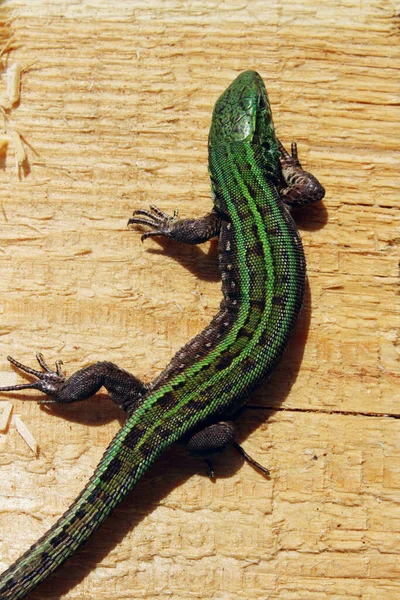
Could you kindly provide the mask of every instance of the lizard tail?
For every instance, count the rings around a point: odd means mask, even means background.
[[[89,482],[70,507],[48,532],[43,535],[34,545],[0,576],[0,600],[15,600],[23,598],[33,589],[50,575],[87,541],[90,535],[100,526],[110,513],[132,489],[139,479],[165,447],[175,440],[152,438],[151,448],[147,445],[145,452],[139,448],[138,439],[141,427],[137,427],[138,416],[134,413],[116,435],[108,447]]]

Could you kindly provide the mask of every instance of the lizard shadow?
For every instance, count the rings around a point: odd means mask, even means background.
[[[82,581],[141,521],[147,517],[161,504],[174,506],[174,500],[165,500],[174,489],[182,485],[194,474],[203,472],[206,477],[206,469],[202,462],[188,455],[185,448],[176,444],[167,450],[148,471],[132,492],[105,522],[101,529],[92,535],[83,549],[77,552],[68,562],[69,568],[57,571],[50,579],[39,586],[37,592],[32,594],[32,598],[51,597],[55,599],[61,598]],[[297,378],[302,361],[311,318],[311,298],[309,286],[307,285],[304,307],[287,351],[269,381],[263,384],[251,398],[252,405],[243,408],[240,415],[238,440],[239,444],[281,407],[281,403],[285,400]],[[231,477],[243,464],[243,459],[230,448],[222,456],[213,461],[218,479]],[[111,405],[106,409],[101,398],[101,407],[107,416],[121,414],[117,408]],[[177,260],[191,269],[192,261],[182,258],[182,252],[177,252]],[[79,415],[75,419],[81,421],[85,411],[78,411]],[[162,245],[169,250],[174,247],[165,241]],[[203,253],[208,259],[211,252],[217,252],[211,246],[208,254]],[[92,417],[91,424],[100,424],[96,418]],[[322,226],[320,216],[319,225],[316,229]],[[61,407],[63,412],[68,407]]]
[[[216,238],[202,244],[202,249],[198,246],[188,246],[184,244],[180,244],[165,238],[154,238],[162,248],[149,248],[149,253],[163,256],[166,254],[171,257],[199,279],[210,282],[219,282],[221,278],[218,266],[218,243]]]
[[[322,201],[318,203],[309,205],[305,209],[300,207],[292,209],[292,215],[300,231],[304,230],[307,231],[316,231],[323,228],[327,224],[329,216],[326,208]]]
[[[78,423],[89,426],[103,426],[117,419],[119,420],[121,425],[125,420],[119,408],[111,402],[109,396],[105,393],[99,393],[89,399],[78,403],[86,408],[81,410],[77,409],[76,403],[66,404],[40,404],[43,399],[43,394],[35,392],[28,399],[26,390],[20,393],[13,391],[2,391],[2,394],[9,395],[11,399],[17,399],[26,402],[38,402],[41,410],[54,417],[59,418],[65,421]],[[24,374],[25,381],[35,381],[35,379]]]

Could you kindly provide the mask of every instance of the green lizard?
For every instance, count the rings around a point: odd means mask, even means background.
[[[11,363],[36,378],[35,382],[0,388],[4,392],[32,388],[50,396],[49,402],[67,403],[89,398],[104,385],[114,402],[127,412],[127,420],[110,444],[86,487],[56,524],[0,577],[0,599],[5,600],[23,598],[75,552],[99,526],[134,486],[161,452],[178,440],[186,440],[192,453],[207,457],[232,444],[251,461],[236,442],[233,425],[227,422],[243,405],[252,391],[270,375],[284,351],[302,306],[306,275],[305,259],[300,238],[289,211],[290,206],[322,200],[325,190],[313,176],[301,169],[294,143],[290,155],[276,138],[267,94],[262,79],[256,72],[248,71],[238,76],[216,102],[209,137],[209,167],[214,205],[212,212],[197,220],[172,218],[154,206],[147,210],[136,210],[128,223],[145,225],[152,228],[141,237],[161,236],[189,244],[198,244],[218,235],[223,298],[219,310],[205,330],[183,347],[166,368],[151,384],[146,384],[110,362],[99,362],[80,370],[68,378],[63,375],[58,361],[54,371],[49,368],[40,354],[36,357],[43,371],[30,368],[9,357]]]

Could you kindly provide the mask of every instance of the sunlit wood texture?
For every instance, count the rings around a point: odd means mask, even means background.
[[[399,193],[399,20],[394,2],[229,1],[90,1],[11,0],[3,6],[2,45],[10,43],[3,57],[0,91],[4,98],[7,67],[17,61],[23,66],[20,103],[8,111],[4,134],[10,142],[0,158],[1,384],[20,380],[5,359],[8,353],[33,366],[38,349],[51,361],[62,359],[69,373],[97,359],[111,360],[149,381],[161,371],[175,351],[208,322],[221,301],[214,243],[197,248],[139,240],[141,236],[125,227],[133,209],[154,203],[169,213],[178,208],[182,216],[203,215],[211,206],[207,168],[207,136],[214,101],[240,71],[257,68],[268,86],[277,130],[285,145],[296,139],[304,166],[316,174],[327,188],[324,205],[296,214],[308,261],[309,294],[294,340],[275,377],[250,400],[254,407],[239,419],[242,445],[273,473],[269,482],[230,452],[216,462],[217,482],[207,479],[204,465],[187,457],[184,448],[171,449],[84,550],[31,598],[42,599],[159,599],[393,600],[399,598],[399,498],[398,299],[396,295],[399,233],[395,231]],[[102,395],[91,401],[52,412],[14,397],[14,410],[34,435],[42,451],[36,459],[13,425],[0,439],[0,567],[7,567],[59,517],[83,486],[120,423],[120,412]],[[16,171],[15,132],[21,137],[28,158]]]

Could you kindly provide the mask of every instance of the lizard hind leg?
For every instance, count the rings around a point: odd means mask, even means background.
[[[209,426],[194,434],[188,441],[187,447],[191,455],[204,458],[208,466],[210,478],[214,478],[214,472],[211,457],[221,454],[229,445],[233,446],[238,453],[248,462],[267,476],[269,475],[269,470],[264,467],[250,457],[236,441],[236,428],[232,422],[222,421]]]
[[[140,403],[142,398],[146,393],[148,389],[147,385],[133,375],[110,362],[98,362],[79,370],[67,378],[61,370],[61,361],[56,361],[56,367],[53,371],[44,360],[43,355],[39,353],[36,357],[42,371],[31,368],[8,356],[8,361],[25,373],[37,379],[32,382],[10,386],[0,387],[0,391],[7,392],[28,389],[38,390],[49,397],[38,402],[42,404],[58,403],[63,404],[84,400],[94,395],[101,387],[105,387],[113,401],[129,415]]]

